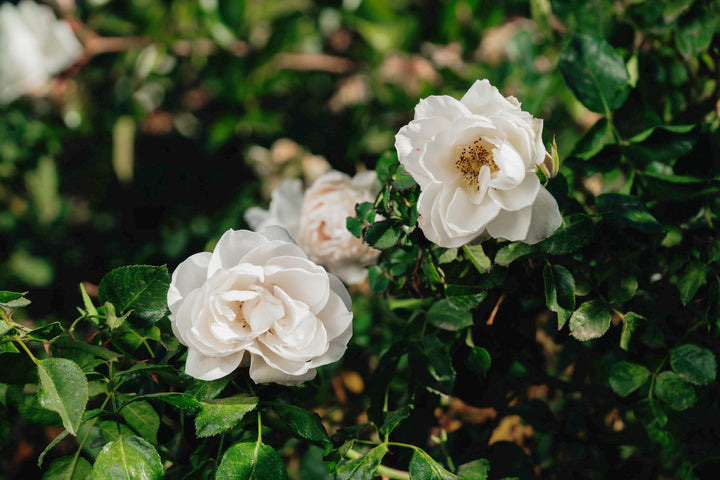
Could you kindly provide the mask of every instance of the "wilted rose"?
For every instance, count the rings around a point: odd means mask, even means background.
[[[477,81],[459,101],[449,96],[431,96],[420,101],[415,110],[414,120],[399,130],[395,144],[400,162],[421,187],[417,208],[420,215],[419,225],[428,239],[443,247],[457,247],[489,237],[536,243],[551,235],[562,222],[557,203],[550,193],[541,185],[536,173],[537,166],[545,160],[546,152],[541,137],[543,121],[520,109],[520,103],[513,97],[504,97],[487,80]]]
[[[212,253],[204,252],[193,255],[179,265],[173,273],[168,298],[172,330],[180,342],[188,347],[185,373],[202,380],[213,380],[231,373],[242,364],[249,364],[249,375],[257,383],[273,382],[288,385],[296,385],[315,377],[317,367],[334,362],[342,357],[352,333],[351,298],[340,280],[310,260],[281,227],[273,226],[256,233],[248,230],[228,230],[220,239]]]
[[[285,227],[307,253],[311,259],[325,266],[348,284],[360,283],[367,278],[366,266],[375,262],[379,252],[352,235],[346,228],[346,218],[355,215],[355,205],[364,202],[373,202],[379,188],[375,172],[362,172],[352,178],[345,174],[337,171],[331,171],[321,176],[303,193],[301,180],[285,180],[273,194],[269,209],[251,208],[246,212],[245,219],[255,231],[268,225],[279,225]]]
[[[82,47],[68,23],[57,19],[51,8],[45,5],[40,5],[30,0],[23,0],[16,6],[7,2],[0,5],[0,103],[8,103],[27,93],[41,92],[52,77],[77,61],[82,52]]]

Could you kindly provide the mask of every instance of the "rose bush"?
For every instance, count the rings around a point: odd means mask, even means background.
[[[249,363],[249,375],[257,383],[273,382],[288,385],[295,385],[314,378],[316,367],[337,361],[343,354],[352,333],[352,316],[350,295],[339,280],[311,261],[281,227],[271,226],[259,232],[229,230],[221,237],[212,253],[204,252],[193,255],[179,265],[173,273],[168,295],[172,329],[179,341],[188,347],[186,373],[199,379],[212,380],[225,376],[242,364]]]
[[[415,108],[414,119],[397,133],[395,144],[400,162],[420,186],[421,192],[418,202],[419,225],[428,239],[443,247],[458,247],[490,236],[534,244],[551,235],[562,222],[557,203],[550,193],[542,186],[535,172],[547,155],[541,139],[543,121],[520,109],[520,103],[513,97],[504,97],[486,80],[476,81],[460,101],[448,96],[431,96],[421,100]]]
[[[294,179],[286,180],[273,192],[271,202],[268,210],[252,207],[246,212],[245,219],[255,231],[270,225],[280,225],[287,229],[313,260],[325,266],[348,284],[360,283],[367,278],[366,266],[374,263],[379,252],[352,235],[346,228],[346,217],[355,215],[355,204],[374,200],[378,190],[377,174],[371,171],[358,173],[352,178],[342,172],[332,171],[320,176],[303,194],[301,181]]]
[[[26,93],[41,91],[53,75],[58,73],[77,61],[82,52],[82,47],[68,23],[57,19],[51,8],[45,5],[41,5],[29,0],[24,0],[16,6],[7,2],[0,6],[0,103],[8,103]]]

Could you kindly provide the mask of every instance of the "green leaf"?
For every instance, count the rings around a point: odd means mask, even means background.
[[[155,399],[163,401],[175,407],[183,409],[190,408],[197,408],[202,406],[202,403],[193,396],[185,393],[177,392],[160,392],[158,393],[150,394],[131,397],[125,401],[126,404],[145,399]],[[122,408],[126,407],[124,403],[121,407]],[[124,371],[123,375],[129,371]]]
[[[86,311],[89,316],[93,316],[98,317],[98,312],[93,303],[90,297],[86,291],[83,283],[80,283],[79,286],[84,306]]]
[[[50,442],[39,456],[37,462],[38,467],[41,468],[43,463],[44,457],[52,448],[65,438],[70,433],[66,430],[64,430],[59,434]]]
[[[259,398],[245,394],[241,394],[235,396],[221,399],[204,401],[202,403],[202,410],[195,419],[196,433],[198,437],[207,437],[219,434],[232,428],[248,413],[256,408]]]
[[[490,469],[490,462],[486,459],[479,459],[460,465],[458,468],[458,475],[466,480],[487,480]]]
[[[390,175],[390,167],[393,165],[398,163],[397,155],[394,149],[383,154],[382,154],[376,163],[375,170],[378,176],[379,181],[382,183],[386,182],[386,181]]]
[[[388,221],[382,221],[369,226],[367,229],[364,236],[364,241],[370,245],[377,249],[386,249],[392,247],[399,241],[402,231],[400,226]]]
[[[573,214],[563,218],[563,223],[550,237],[537,244],[544,251],[553,255],[563,255],[575,252],[591,241],[594,231],[594,226],[590,217],[584,214]]]
[[[714,353],[707,348],[694,344],[688,343],[673,348],[670,352],[670,363],[673,371],[679,375],[685,380],[695,385],[707,385],[711,383],[715,380],[717,371],[717,362]]]
[[[680,293],[682,303],[686,305],[693,299],[699,288],[703,286],[706,282],[707,266],[699,262],[690,262],[679,277],[677,281],[677,285]]]
[[[60,322],[53,322],[49,324],[35,329],[27,333],[27,336],[36,340],[43,341],[51,340],[61,335],[64,331]]]
[[[663,428],[667,424],[668,418],[666,410],[662,404],[653,398],[645,398],[633,406],[633,411],[636,417],[647,427]]]
[[[668,404],[673,410],[684,410],[691,407],[696,402],[696,394],[693,386],[688,383],[679,375],[670,371],[665,371],[658,375],[655,385],[655,393],[657,398]]]
[[[278,403],[272,403],[272,408],[295,434],[300,438],[303,438],[312,442],[324,445],[332,443],[331,442],[318,414],[313,412],[308,411],[302,408],[290,405]]]
[[[64,426],[72,435],[76,435],[88,400],[88,384],[85,375],[80,367],[71,360],[59,358],[51,358],[38,361],[37,369],[41,387],[39,392],[38,399],[42,407],[57,412],[60,416]]]
[[[576,143],[569,157],[579,158],[583,160],[588,160],[596,155],[607,145],[613,143],[613,136],[608,124],[607,119],[604,117],[598,120],[591,128],[586,131],[583,135]]]
[[[471,347],[470,352],[465,362],[470,370],[477,375],[484,378],[491,367],[491,357],[489,353],[485,348],[479,347]]]
[[[21,293],[17,292],[5,291],[0,291],[0,309],[7,311],[11,311],[16,309],[25,307],[31,303],[29,300],[24,297],[28,292]]]
[[[569,44],[560,54],[558,66],[567,84],[576,96],[588,109],[600,113],[610,113],[624,104],[629,92],[629,75],[622,57],[603,39],[583,34],[574,36]]]
[[[170,282],[170,277],[166,266],[131,265],[115,269],[104,276],[99,286],[98,295],[101,303],[109,302],[113,304],[120,313],[124,314],[131,310],[134,315],[150,323],[157,322],[167,314],[167,294]]]
[[[245,0],[218,0],[217,4],[219,13],[222,20],[230,29],[233,33],[237,36],[242,29],[244,20]]]
[[[458,309],[446,299],[440,299],[431,306],[426,314],[426,319],[433,325],[443,330],[456,331],[472,325],[473,321],[472,313],[468,311]]]
[[[481,245],[474,245],[472,246],[463,246],[463,251],[466,256],[480,273],[486,273],[490,270],[492,266],[492,262],[490,258],[485,254],[483,249]]]
[[[436,480],[461,480],[463,479],[446,470],[429,455],[424,450],[419,449],[415,449],[409,467],[409,474],[411,479]]]
[[[622,331],[620,341],[620,347],[624,350],[628,350],[632,336],[633,332],[637,330],[642,322],[646,322],[645,318],[632,312],[627,312],[624,316]]]
[[[571,312],[575,309],[575,282],[571,273],[564,267],[560,265],[546,265],[543,272],[546,302],[547,307],[558,314],[558,329],[561,329],[570,317]]]
[[[414,342],[409,345],[408,351],[410,367],[419,382],[433,392],[448,393],[452,390],[455,379],[455,371],[452,365],[452,361],[442,342],[435,335],[425,335],[421,342]]]
[[[160,417],[154,409],[151,404],[146,401],[138,401],[127,404],[120,412],[129,426],[146,440],[153,444],[157,444],[157,434],[160,424]]]
[[[600,337],[609,329],[611,321],[611,314],[603,303],[597,300],[593,300],[584,303],[573,313],[570,319],[570,330],[572,335],[579,340],[584,341]]]
[[[414,178],[401,166],[399,166],[394,176],[392,184],[393,188],[397,190],[406,190],[416,185]]]
[[[374,265],[369,267],[368,268],[368,280],[370,289],[375,293],[382,293],[388,288],[390,281],[384,274],[383,270],[378,266]]]
[[[638,282],[635,277],[628,275],[626,276],[613,276],[609,282],[608,287],[608,293],[609,301],[615,303],[623,303],[628,301],[633,298],[638,288]]]
[[[384,423],[379,429],[379,433],[384,436],[389,434],[404,420],[410,416],[410,412],[414,409],[414,404],[407,404],[397,410],[386,412],[384,412]]]
[[[620,226],[627,226],[641,231],[647,233],[665,233],[664,229],[648,211],[644,203],[639,197],[628,195],[613,193],[598,195],[595,199],[598,210],[605,220]]]
[[[535,245],[531,245],[520,242],[515,242],[501,248],[497,253],[495,257],[495,263],[502,266],[506,266],[518,259],[533,252],[537,249]]]
[[[273,448],[261,443],[246,442],[234,444],[225,452],[215,473],[215,480],[283,480],[287,478],[287,473],[281,458]]]
[[[382,460],[388,450],[387,446],[383,444],[374,448],[361,457],[346,462],[339,466],[335,473],[334,480],[371,480],[373,479]]]
[[[356,213],[359,220],[364,223],[373,223],[376,217],[376,211],[374,206],[372,202],[363,202],[356,205],[355,208]]]
[[[50,463],[47,469],[43,475],[41,480],[93,480],[93,470],[90,463],[84,457],[76,457],[74,455],[59,458]]]
[[[104,312],[106,316],[106,322],[108,326],[111,330],[116,328],[123,324],[126,319],[128,318],[131,313],[131,311],[126,312],[124,315],[118,317],[115,308],[113,304],[109,302],[105,302],[104,308]]]
[[[624,397],[637,389],[645,383],[649,377],[650,373],[648,369],[644,366],[624,361],[621,361],[614,364],[611,368],[609,374],[609,382],[612,389],[619,395]]]
[[[631,158],[639,160],[645,163],[656,162],[663,165],[673,166],[679,158],[689,153],[697,142],[698,135],[692,132],[694,125],[656,125],[628,139],[629,144],[627,150]],[[650,172],[643,172],[644,175]]]
[[[354,236],[361,239],[363,225],[362,221],[356,218],[352,217],[346,217],[346,227],[349,232]]]
[[[98,427],[103,438],[107,442],[118,440],[124,437],[125,438],[136,436],[132,429],[123,423],[109,420],[105,420],[98,422],[97,427]]]
[[[134,436],[126,437],[120,436],[120,438],[105,445],[96,458],[93,468],[93,480],[161,480],[163,476],[163,469],[160,456],[152,445],[140,437]]]
[[[676,32],[675,37],[675,44],[679,52],[687,59],[692,59],[696,58],[710,47],[713,35],[717,32],[716,20],[713,15],[707,14],[694,18]]]

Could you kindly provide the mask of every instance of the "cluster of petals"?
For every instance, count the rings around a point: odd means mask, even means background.
[[[220,239],[212,252],[196,253],[180,264],[173,273],[168,295],[168,302],[173,333],[188,349],[185,371],[189,375],[204,380],[213,380],[228,375],[240,366],[249,364],[249,376],[257,383],[273,382],[285,385],[296,385],[315,377],[317,367],[337,361],[344,353],[352,333],[351,298],[340,280],[309,259],[283,228],[272,226],[259,232],[228,230]]]
[[[419,225],[428,239],[443,247],[457,247],[492,237],[534,244],[551,235],[562,223],[557,202],[541,184],[536,173],[538,165],[542,164],[547,153],[542,142],[542,122],[520,108],[520,103],[513,97],[505,97],[485,79],[475,82],[460,100],[445,95],[423,98],[415,108],[414,119],[398,131],[395,144],[400,162],[420,186],[421,192],[418,202]]]
[[[68,23],[57,18],[49,6],[38,4],[31,0],[22,0],[17,6],[5,1],[0,7],[0,104],[8,103],[27,93],[41,93],[53,76],[62,71],[78,60],[82,53],[83,49]]]
[[[334,170],[321,175],[305,192],[300,179],[286,179],[273,193],[268,211],[254,206],[245,212],[245,219],[255,231],[270,225],[279,225],[286,228],[311,259],[326,267],[348,284],[362,283],[367,277],[367,266],[375,262],[379,253],[346,230],[346,217],[355,216],[355,207],[358,203],[374,201],[379,188],[377,177],[374,171],[361,172],[352,177]]]

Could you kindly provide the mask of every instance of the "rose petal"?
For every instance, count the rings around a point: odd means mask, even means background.
[[[525,243],[534,244],[552,235],[555,230],[562,224],[562,220],[556,200],[544,187],[541,187],[535,201],[532,206],[532,217]]]
[[[232,229],[225,232],[219,240],[213,252],[208,264],[208,278],[221,269],[229,269],[241,263],[244,256],[251,251],[268,242],[266,237],[257,233],[246,230],[239,230],[237,231]],[[254,263],[251,260],[247,263]]]
[[[237,353],[220,357],[207,356],[193,349],[189,349],[186,362],[185,373],[195,378],[207,381],[215,380],[223,377],[233,372],[240,364],[243,358],[245,352],[241,351]]]
[[[462,237],[479,234],[491,220],[497,216],[500,210],[500,206],[489,199],[477,205],[472,201],[468,193],[465,189],[457,188],[448,206],[446,214],[446,223],[449,229],[451,229],[454,235]]]
[[[207,269],[209,261],[212,255],[210,252],[201,252],[191,256],[181,263],[178,266],[173,272],[170,285],[167,296],[168,306],[171,312],[175,312],[178,307],[178,303],[191,291],[200,287],[207,278]]]
[[[501,210],[497,216],[492,221],[488,223],[487,228],[488,233],[494,238],[503,238],[512,241],[524,240],[526,238],[530,224],[532,208],[532,205],[516,211],[512,211]]]
[[[324,306],[329,296],[330,286],[327,272],[321,267],[308,260],[289,256],[275,257],[266,263],[265,269],[267,282],[281,288],[292,298],[302,302],[307,305],[313,314],[317,314]]]
[[[500,93],[496,87],[492,86],[486,78],[475,82],[459,101],[464,105],[474,114],[489,116],[495,115],[500,111],[506,109],[517,110],[521,109],[519,103],[509,101],[504,97]]]
[[[258,355],[252,355],[249,373],[250,378],[256,383],[267,383],[272,382],[288,386],[294,386],[313,379],[317,373],[315,368],[310,369],[306,372],[302,374],[293,375],[285,373],[268,364],[262,356]]]
[[[436,117],[441,117],[452,121],[453,119],[471,114],[467,107],[453,97],[445,95],[429,96],[419,101],[415,108],[415,113],[414,120]]]
[[[532,204],[535,200],[541,187],[540,182],[537,176],[534,172],[528,172],[523,181],[512,190],[505,190],[490,188],[488,192],[489,197],[504,210],[515,211],[528,206]]]

